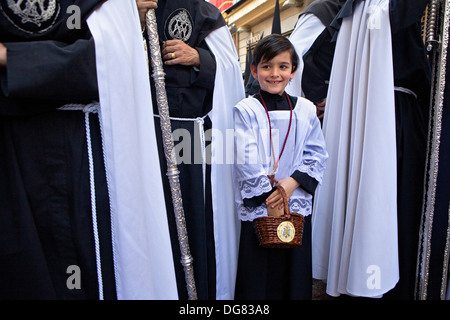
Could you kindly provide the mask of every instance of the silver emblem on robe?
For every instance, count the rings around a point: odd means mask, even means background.
[[[40,27],[42,23],[46,22],[53,18],[57,10],[57,5],[56,0],[7,0],[8,7],[11,9],[14,14],[21,18],[21,23],[32,23]]]
[[[193,30],[193,26],[192,19],[189,13],[186,9],[180,9],[171,14],[171,16],[166,23],[166,29],[170,38],[174,39],[178,39],[186,42],[190,39]]]

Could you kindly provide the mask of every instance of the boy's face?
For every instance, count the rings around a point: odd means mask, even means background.
[[[252,64],[251,69],[252,75],[257,79],[258,79],[261,89],[270,93],[275,94],[283,94],[285,88],[289,82],[294,76],[295,72],[292,72],[292,68],[291,55],[289,51],[285,51],[276,56],[272,59],[268,61],[261,61],[255,68]]]

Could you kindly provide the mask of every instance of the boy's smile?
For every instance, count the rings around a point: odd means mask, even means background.
[[[272,59],[268,61],[264,61],[259,63],[257,67],[251,66],[251,70],[254,77],[258,79],[261,89],[270,93],[275,94],[282,94],[285,88],[289,82],[294,76],[295,72],[292,71],[291,55],[289,51],[284,51]]]

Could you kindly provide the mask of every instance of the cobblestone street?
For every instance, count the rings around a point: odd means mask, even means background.
[[[313,285],[312,296],[312,300],[331,300],[338,299],[327,294],[326,293],[326,285],[323,281],[319,280],[313,279]]]

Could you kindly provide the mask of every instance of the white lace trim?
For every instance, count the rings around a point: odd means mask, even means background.
[[[322,180],[323,173],[325,169],[325,167],[323,164],[316,160],[305,160],[295,169],[302,172],[303,172],[307,174],[311,177],[315,179],[320,183]]]
[[[257,177],[242,181],[239,182],[239,189],[242,199],[249,199],[263,194],[272,190],[269,178],[265,174]]]
[[[252,221],[257,218],[267,216],[267,208],[265,204],[257,207],[246,207],[241,203],[236,203],[237,207],[238,215],[239,219],[243,221]],[[289,199],[289,208],[290,212],[298,213],[304,216],[310,215],[312,210],[312,199],[308,199],[297,197]]]

